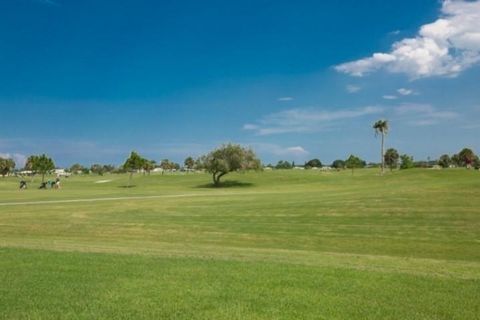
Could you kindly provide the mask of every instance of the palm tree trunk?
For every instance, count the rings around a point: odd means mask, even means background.
[[[132,186],[131,185],[132,177],[133,176],[133,172],[130,172],[128,183],[128,187]]]
[[[385,165],[384,152],[384,136],[385,136],[383,132],[382,133],[381,150],[381,173],[384,174]]]

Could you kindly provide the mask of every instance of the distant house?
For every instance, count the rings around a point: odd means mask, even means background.
[[[304,167],[296,166],[294,167],[293,168],[293,169],[298,170],[304,170],[305,168]]]
[[[70,172],[66,172],[65,169],[59,168],[58,168],[53,171],[53,173],[58,177],[68,177],[72,174]]]

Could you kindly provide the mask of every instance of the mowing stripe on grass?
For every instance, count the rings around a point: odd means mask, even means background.
[[[201,197],[224,196],[248,195],[269,194],[274,192],[237,192],[235,193],[226,193],[204,194],[187,194],[189,193],[183,194],[162,195],[140,196],[114,197],[95,198],[77,199],[55,200],[30,201],[18,202],[8,202],[0,203],[0,206],[9,206],[30,205],[53,204],[73,203],[107,201],[132,200],[140,200],[162,198],[170,198],[193,197]]]

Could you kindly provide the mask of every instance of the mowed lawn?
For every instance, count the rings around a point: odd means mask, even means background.
[[[36,190],[40,178],[29,184],[30,190],[19,191],[17,178],[0,178],[0,319],[480,319],[480,172],[460,169],[440,170],[415,169],[378,175],[378,170],[367,170],[331,172],[289,170],[227,175],[226,180],[234,181],[224,188],[209,188],[210,177],[205,174],[135,175],[133,188],[125,188],[127,175],[77,176],[64,180],[62,190]]]

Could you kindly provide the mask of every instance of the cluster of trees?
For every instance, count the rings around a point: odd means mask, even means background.
[[[4,158],[0,157],[0,175],[2,175],[4,177],[8,174],[14,170],[15,166],[16,165],[14,160],[10,158]]]
[[[442,155],[437,162],[440,166],[444,168],[448,168],[451,166],[471,168],[480,169],[480,159],[472,150],[468,148],[464,148],[458,153],[451,156],[447,154]]]
[[[180,164],[173,162],[167,159],[163,159],[160,164],[160,168],[167,171],[170,170],[178,170],[181,168]]]
[[[76,163],[71,166],[67,171],[73,174],[87,174],[92,173],[100,175],[102,175],[106,173],[110,173],[123,172],[123,170],[121,170],[113,165],[94,164],[89,167],[85,167],[80,164]]]
[[[25,166],[25,169],[31,171],[33,175],[37,174],[41,174],[42,176],[42,183],[44,183],[45,179],[45,175],[49,173],[55,169],[55,164],[52,158],[48,157],[45,153],[41,155],[32,155],[27,158]]]
[[[221,178],[227,174],[234,171],[257,170],[261,168],[261,163],[255,154],[251,149],[245,148],[237,144],[226,144],[195,160],[191,157],[186,158],[184,162],[185,168],[190,169],[203,169],[211,174],[214,186],[219,186],[221,182]],[[136,152],[132,152],[123,165],[123,168],[130,173],[128,186],[131,186],[132,174],[142,169],[146,171],[151,166],[155,167],[155,162],[146,159],[142,157]],[[180,169],[180,165],[166,160],[161,160],[160,167],[165,170]]]
[[[232,171],[253,170],[261,169],[261,162],[252,150],[236,144],[226,144],[195,160],[191,156],[185,159],[183,168],[187,170],[204,170],[211,173],[214,185],[218,186],[222,177]],[[143,170],[144,173],[149,173],[158,166],[164,170],[181,170],[180,164],[164,159],[158,164],[153,160],[146,159],[133,150],[122,166],[118,167],[111,165],[94,164],[88,168],[77,163],[71,166],[68,171],[75,174],[82,173],[92,173],[100,175],[107,173],[130,173],[128,185],[129,187],[134,173]],[[381,172],[384,173],[386,166],[392,170],[397,168],[406,169],[421,166],[425,166],[425,162],[414,162],[413,157],[406,154],[400,155],[396,149],[390,148],[385,151],[385,138],[389,130],[389,124],[387,120],[379,120],[372,125],[376,136],[381,135]],[[480,158],[470,149],[464,148],[457,154],[451,156],[444,154],[438,160],[433,162],[445,168],[454,166],[480,169]],[[55,169],[54,162],[47,154],[29,156],[24,167],[33,174],[42,174],[42,184],[46,175]],[[336,169],[351,169],[353,174],[355,169],[366,167],[366,162],[357,156],[351,154],[346,160],[336,159],[330,166]],[[0,158],[0,175],[4,176],[13,171],[16,163],[11,159]],[[280,160],[275,166],[269,165],[267,166],[278,169],[291,169],[295,167],[295,162]],[[306,169],[317,168],[322,168],[322,162],[316,158],[308,161],[302,166]],[[429,160],[427,165],[431,164]]]

